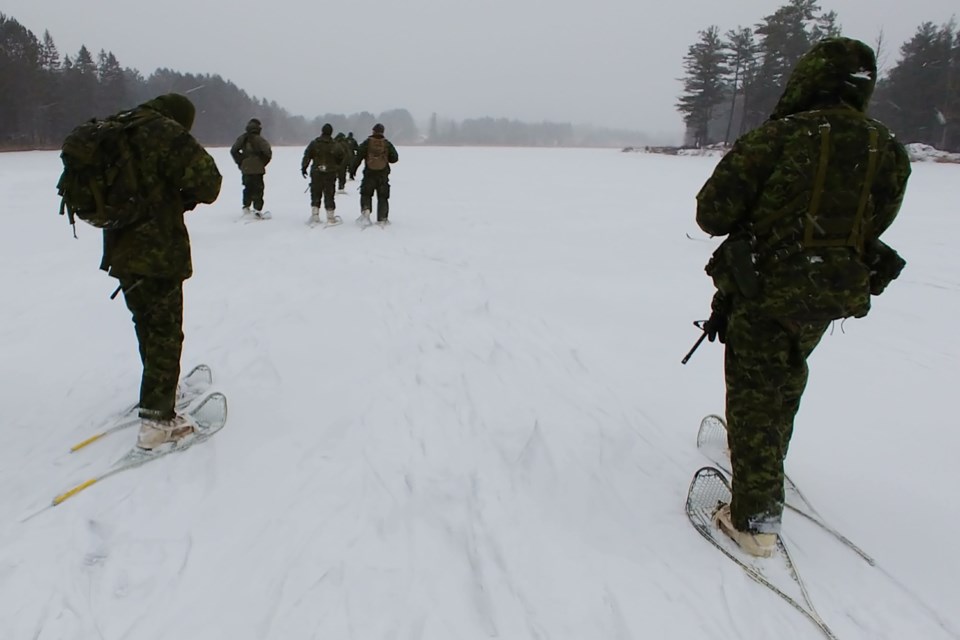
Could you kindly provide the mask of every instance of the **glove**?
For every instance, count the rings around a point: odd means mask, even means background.
[[[727,320],[726,316],[714,311],[708,320],[703,324],[703,329],[706,334],[709,341],[713,342],[717,340],[721,343],[725,343],[727,326]]]
[[[302,175],[303,178],[307,178],[307,171],[304,167],[301,171]]]
[[[192,195],[187,192],[181,191],[181,200],[183,205],[184,211],[192,211],[197,206],[198,202],[196,198]]]
[[[703,325],[703,329],[706,334],[709,341],[713,342],[717,340],[721,343],[725,343],[727,330],[727,319],[729,311],[729,301],[719,290],[715,295],[711,303],[712,312],[709,318]]]

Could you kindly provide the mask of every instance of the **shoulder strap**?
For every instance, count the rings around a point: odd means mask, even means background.
[[[811,246],[815,245],[813,236],[815,228],[823,234],[823,230],[817,222],[817,217],[819,210],[828,168],[830,152],[830,135],[831,125],[827,122],[819,124],[820,142],[820,151],[817,171],[814,182],[813,190],[806,219],[804,241],[804,246]]]

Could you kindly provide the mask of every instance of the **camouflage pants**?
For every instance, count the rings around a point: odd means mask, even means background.
[[[264,193],[265,187],[263,174],[244,174],[242,177],[243,187],[243,207],[248,208],[252,204],[254,209],[258,211],[262,210],[264,206]]]
[[[726,414],[733,475],[731,512],[734,525],[739,529],[761,532],[779,532],[784,500],[784,462],[793,430],[793,424],[808,377],[807,359],[819,342],[829,322],[803,323],[777,320],[766,316],[748,302],[733,305],[728,321],[725,352]]]
[[[335,202],[336,174],[332,172],[324,172],[314,171],[311,175],[310,191],[311,193],[311,206],[319,207],[329,210],[335,210],[336,206]],[[321,207],[321,205],[325,200],[325,206]]]
[[[365,168],[360,188],[360,198],[361,210],[372,210],[372,202],[374,193],[376,193],[377,199],[377,221],[387,220],[389,213],[389,201],[390,191],[389,174],[385,171],[366,170]]]
[[[143,367],[140,391],[140,417],[157,419],[169,419],[174,416],[177,386],[180,372],[180,361],[183,338],[182,328],[183,308],[182,280],[141,277],[120,279],[126,304],[132,315],[138,340],[140,356]]]

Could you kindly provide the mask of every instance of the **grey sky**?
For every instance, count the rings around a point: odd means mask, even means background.
[[[217,73],[254,95],[274,100],[295,114],[307,115],[406,108],[422,123],[433,112],[452,118],[491,116],[537,121],[545,119],[643,130],[652,133],[679,134],[683,125],[673,106],[680,89],[683,56],[699,31],[715,23],[722,31],[752,25],[784,3],[778,0],[694,0],[652,3],[629,0],[597,0],[588,3],[557,0],[344,0],[336,3],[313,0],[125,0],[5,0],[0,10],[40,36],[48,28],[62,54],[74,55],[83,43],[95,54],[101,49],[113,51],[123,66],[133,67],[148,75],[159,66],[192,73]],[[887,38],[889,65],[900,46],[923,21],[946,22],[958,6],[955,0],[820,0],[823,10],[836,10],[846,35],[874,43],[882,27]]]

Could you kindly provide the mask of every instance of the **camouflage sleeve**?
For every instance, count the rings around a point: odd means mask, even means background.
[[[878,238],[892,224],[900,209],[904,196],[911,169],[909,157],[904,147],[896,140],[891,137],[873,184],[872,193],[874,203],[873,234],[874,238]]]
[[[241,150],[244,138],[244,136],[239,136],[231,148],[230,151],[231,156],[236,164],[239,166],[242,160]]]
[[[259,138],[260,144],[258,150],[259,154],[264,166],[268,165],[272,158],[272,150],[271,146],[267,140],[261,136]]]
[[[366,157],[368,145],[367,139],[363,141],[365,142],[360,143],[353,163],[352,171],[356,172]]]
[[[696,221],[702,230],[713,236],[727,235],[749,219],[751,211],[765,182],[772,172],[781,152],[781,146],[783,121],[770,121],[760,127],[740,137],[729,152],[723,157],[696,197],[697,201]]]
[[[176,139],[170,150],[171,152],[170,165],[182,167],[182,172],[175,184],[178,184],[181,192],[188,195],[188,200],[210,204],[215,201],[220,192],[222,177],[212,157],[188,132],[184,131]]]
[[[306,147],[302,158],[301,165],[301,172],[306,172],[311,160],[313,153],[314,143],[312,140]]]
[[[395,146],[391,142],[387,141],[388,151],[388,162],[392,164],[398,162],[398,153]]]

